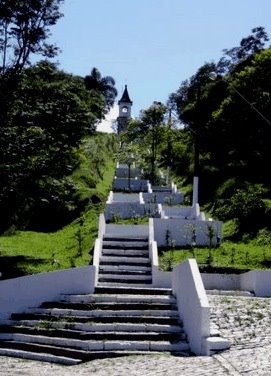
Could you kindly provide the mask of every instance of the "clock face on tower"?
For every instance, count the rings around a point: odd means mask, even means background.
[[[122,113],[126,114],[128,111],[128,109],[125,105],[122,109]]]

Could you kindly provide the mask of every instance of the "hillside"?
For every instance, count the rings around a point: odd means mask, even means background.
[[[10,278],[30,274],[49,271],[78,266],[88,265],[91,260],[90,250],[92,249],[97,233],[98,219],[99,213],[103,211],[103,207],[110,189],[115,169],[114,151],[115,145],[115,141],[114,136],[105,134],[97,134],[96,136],[85,140],[80,151],[80,165],[76,171],[72,174],[71,179],[77,188],[78,202],[79,208],[73,208],[78,215],[69,223],[55,231],[46,232],[44,231],[18,231],[12,227],[4,234],[0,236],[0,261],[2,278]]]

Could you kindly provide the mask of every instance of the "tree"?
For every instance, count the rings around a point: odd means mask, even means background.
[[[239,46],[228,49],[223,49],[224,55],[218,63],[218,68],[220,71],[220,73],[227,73],[233,70],[241,70],[244,66],[248,64],[252,57],[258,52],[262,51],[269,40],[269,38],[264,28],[260,26],[252,29],[252,34],[242,39]]]
[[[0,229],[12,224],[22,227],[33,224],[33,217],[37,221],[47,214],[55,218],[60,218],[56,213],[62,213],[61,218],[70,218],[70,208],[74,207],[73,198],[76,188],[69,178],[72,172],[78,166],[77,150],[83,138],[94,134],[96,120],[101,117],[104,107],[103,99],[99,93],[86,91],[83,79],[58,70],[54,64],[45,61],[23,71],[14,96],[13,105],[9,108],[6,126],[0,127],[0,151],[1,155],[0,170],[0,211],[5,220],[0,220]]]
[[[218,64],[208,63],[203,65],[194,76],[182,83],[181,87],[170,98],[184,126],[183,133],[190,133],[190,138],[186,141],[196,143],[200,152],[201,170],[201,198],[203,202],[214,198],[216,190],[232,177],[236,177],[235,184],[240,184],[246,182],[262,182],[266,184],[270,181],[267,164],[270,159],[270,153],[271,127],[269,123],[271,118],[270,107],[270,95],[271,49],[262,49],[268,38],[263,28],[254,28],[252,36],[243,39],[238,47],[226,52],[231,56],[230,65],[226,70],[221,69],[221,60]],[[180,154],[184,162],[185,158]],[[216,80],[213,73],[216,73]],[[176,156],[173,162],[176,163]]]
[[[113,105],[116,97],[118,93],[115,87],[115,81],[111,76],[107,76],[103,77],[102,76],[98,69],[94,67],[91,71],[90,75],[85,76],[84,80],[86,88],[89,90],[93,90],[98,92],[103,95],[107,112]]]
[[[57,49],[54,45],[45,43],[50,34],[50,27],[54,25],[62,15],[59,10],[60,5],[65,0],[30,0],[26,1],[14,0],[1,0],[0,5],[0,49],[1,57],[0,74],[4,75],[7,73],[18,74],[30,61],[31,54],[40,54],[46,57],[51,57],[55,56]]]
[[[140,112],[139,119],[133,120],[128,124],[128,128],[126,132],[123,136],[124,142],[133,142],[138,144],[141,146],[142,154],[146,162],[146,166],[149,170],[147,174],[147,178],[148,176],[153,184],[157,180],[156,171],[156,165],[158,161],[158,149],[161,145],[162,140],[165,134],[166,127],[165,126],[165,115],[167,111],[167,107],[160,102],[153,102],[153,104],[148,108]]]

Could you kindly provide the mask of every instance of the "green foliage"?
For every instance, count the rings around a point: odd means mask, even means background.
[[[11,0],[6,0],[0,2],[0,57],[1,61],[0,66],[0,74],[17,74],[29,62],[31,54],[39,54],[48,57],[54,57],[58,49],[54,45],[46,43],[46,41],[50,35],[50,29],[58,20],[62,15],[59,10],[60,6],[64,0],[33,0],[29,1]]]
[[[165,266],[170,264],[171,268],[189,258],[196,258],[201,270],[214,271],[227,273],[259,269],[271,268],[271,248],[270,243],[263,248],[263,246],[251,241],[249,243],[224,241],[221,246],[213,249],[211,255],[212,259],[210,264],[209,256],[210,257],[209,247],[189,249],[175,249],[173,259],[170,251],[166,252],[163,252],[159,258],[160,267],[164,269]]]
[[[243,190],[239,189],[228,199],[224,200],[221,206],[215,210],[216,215],[223,220],[235,219],[237,223],[240,234],[247,232],[255,233],[263,223],[266,217],[266,207],[262,199],[260,194],[251,189]]]
[[[93,248],[98,229],[98,219],[99,215],[104,209],[106,198],[110,189],[115,170],[115,164],[112,158],[112,150],[109,146],[114,146],[115,139],[110,135],[100,134],[95,139],[95,142],[91,137],[89,145],[93,142],[99,143],[101,154],[105,153],[105,162],[102,169],[102,174],[103,178],[96,181],[96,188],[90,188],[83,185],[76,185],[79,190],[79,196],[85,197],[85,190],[88,189],[88,199],[87,205],[82,212],[80,216],[69,224],[55,232],[43,233],[45,232],[19,231],[13,226],[4,234],[0,236],[0,256],[1,272],[4,278],[10,278],[18,276],[67,268],[88,265],[91,261]],[[95,204],[89,201],[92,196],[100,197],[100,201]],[[90,176],[95,174],[95,170],[91,164],[87,174]],[[86,176],[87,176],[84,163],[82,167]],[[53,222],[54,218],[51,217],[48,219]],[[77,172],[80,176],[80,167]]]
[[[158,164],[160,157],[161,146],[165,137],[165,116],[167,109],[161,102],[153,102],[152,106],[140,112],[140,118],[129,122],[127,131],[122,136],[122,149],[131,148],[131,143],[137,147],[140,152],[136,154],[141,156],[141,167],[144,167],[145,177],[149,179],[153,184],[157,184],[159,182],[158,169],[157,163]]]
[[[200,199],[201,203],[209,202],[215,197],[221,199],[229,199],[236,189],[242,188],[242,182],[246,181],[250,184],[262,184],[269,189],[269,168],[268,164],[271,157],[270,141],[271,135],[271,100],[270,92],[271,52],[270,48],[264,49],[269,37],[262,26],[252,30],[252,34],[241,40],[240,46],[224,51],[224,55],[218,63],[206,63],[189,79],[183,82],[178,90],[170,96],[170,103],[185,126],[179,131],[187,139],[186,144],[182,145],[172,161],[172,168],[175,173],[181,174],[191,179],[192,167],[199,163],[200,167],[198,172],[201,178]]]
[[[117,91],[115,87],[115,80],[110,76],[108,76],[102,77],[101,74],[98,69],[94,67],[91,71],[90,75],[85,76],[84,81],[85,85],[88,91],[89,90],[94,91],[99,93],[103,96],[105,103],[106,110],[109,110],[114,104],[115,99],[117,95]]]
[[[95,122],[103,116],[104,110],[104,102],[99,93],[92,92],[86,90],[82,79],[57,70],[56,66],[47,62],[41,62],[32,68],[26,69],[22,74],[13,95],[13,101],[10,107],[7,122],[4,127],[0,127],[0,150],[1,154],[0,185],[0,208],[2,219],[0,223],[0,232],[12,225],[22,228],[51,230],[62,226],[74,218],[74,211],[80,211],[82,207],[76,196],[78,189],[71,177],[72,172],[77,169],[80,162],[78,155],[82,139],[95,133]],[[101,169],[103,168],[102,153],[97,152],[98,142],[93,144],[96,152],[91,154],[93,158],[93,170],[101,175]],[[89,176],[88,180],[93,187],[95,183]]]

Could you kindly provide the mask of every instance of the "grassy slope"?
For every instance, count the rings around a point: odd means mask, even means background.
[[[97,234],[99,213],[103,212],[104,202],[96,205],[90,204],[82,216],[57,232],[51,233],[42,233],[27,231],[19,231],[12,235],[8,236],[0,236],[0,272],[2,272],[4,278],[8,278],[23,275],[49,271],[77,266],[87,265],[91,260],[91,251]],[[106,198],[112,183],[115,169],[115,163],[109,154],[103,169],[103,179],[99,181],[95,188],[82,187],[83,193],[97,193],[102,197]]]
[[[228,241],[224,241],[220,247],[210,250],[207,248],[196,248],[193,250],[189,249],[173,250],[173,255],[170,251],[163,253],[160,257],[160,262],[166,270],[169,264],[176,265],[188,258],[196,258],[199,265],[203,266],[208,264],[208,258],[210,253],[212,258],[211,263],[212,267],[216,268],[231,269],[242,270],[263,269],[271,267],[271,248],[267,246],[263,247],[252,243],[245,243],[241,242],[235,243]]]

